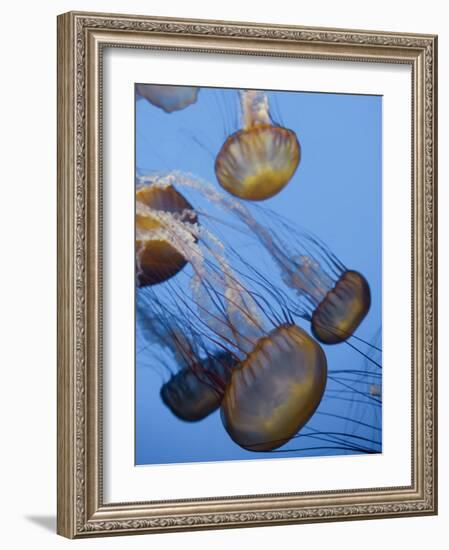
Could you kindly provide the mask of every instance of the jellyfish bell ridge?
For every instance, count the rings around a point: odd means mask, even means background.
[[[335,344],[343,342],[353,334],[368,313],[371,303],[371,294],[369,284],[363,275],[356,271],[347,270],[340,277],[333,288],[328,291],[324,298],[318,305],[312,315],[311,324],[313,336],[319,341],[326,344]]]
[[[216,158],[215,167],[216,176],[221,186],[233,195],[243,199],[257,201],[268,199],[280,192],[290,181],[300,161],[300,145],[294,131],[280,126],[265,124],[255,124],[247,128],[242,129],[230,135],[225,142]]]
[[[163,212],[176,215],[181,215],[185,212],[193,213],[193,207],[173,186],[159,187],[150,185],[140,186],[136,191],[136,204],[141,204],[145,207],[149,207],[155,214],[136,211],[136,242],[137,282],[140,287],[144,286],[158,284],[172,277],[184,268],[187,261],[177,249],[167,239],[145,239],[145,233],[150,233],[165,228],[166,224],[157,217],[156,212]],[[185,219],[185,223],[197,224],[197,217],[194,213]]]
[[[325,389],[327,377],[327,361],[322,347],[297,325],[287,324],[278,327],[259,340],[252,351],[233,372],[222,402],[221,413],[223,423],[231,438],[240,446],[251,451],[269,451],[283,445],[303,427],[313,414],[321,401]]]

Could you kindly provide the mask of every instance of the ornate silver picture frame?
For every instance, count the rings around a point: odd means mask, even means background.
[[[57,529],[59,534],[71,538],[112,535],[272,525],[312,522],[428,515],[437,514],[437,144],[437,36],[429,35],[267,25],[247,23],[160,18],[139,16],[69,12],[58,17],[58,512]],[[288,60],[319,60],[331,63],[337,68],[339,63],[400,65],[410,68],[411,182],[410,226],[406,228],[411,244],[411,309],[402,313],[411,327],[411,351],[404,359],[410,372],[409,403],[411,414],[404,430],[410,430],[409,465],[411,483],[404,485],[372,486],[364,483],[354,488],[272,492],[264,490],[263,484],[254,494],[222,494],[200,497],[155,498],[150,489],[144,499],[119,501],[105,499],[105,424],[108,411],[104,407],[106,360],[104,345],[105,308],[103,246],[107,229],[103,222],[107,191],[104,170],[104,61],[105,52],[113,49],[123,51],[189,52],[206,56],[239,56],[249,62],[259,57]],[[134,357],[126,367],[132,375]]]

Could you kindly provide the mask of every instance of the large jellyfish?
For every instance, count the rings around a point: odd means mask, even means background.
[[[251,90],[241,90],[240,95],[243,128],[232,134],[227,138],[216,158],[215,165],[215,172],[220,185],[230,193],[240,198],[253,201],[265,200],[279,193],[291,179],[296,170],[300,160],[300,146],[294,131],[272,123],[269,112],[268,99],[264,92]]]
[[[327,378],[327,362],[323,349],[304,330],[293,324],[283,324],[257,341],[254,347],[233,373],[223,400],[221,411],[224,426],[233,440],[241,446],[252,451],[266,451],[281,447],[295,435],[309,420],[317,408],[323,396]]]
[[[181,110],[196,102],[197,100],[199,89],[199,87],[166,85],[140,84],[136,84],[136,90],[137,96],[145,99],[157,107],[163,110],[167,113],[171,113],[175,111]]]

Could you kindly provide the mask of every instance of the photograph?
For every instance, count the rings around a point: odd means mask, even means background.
[[[373,454],[382,452],[382,96],[377,95],[165,85],[158,83],[135,84],[135,313],[135,464],[139,465]]]

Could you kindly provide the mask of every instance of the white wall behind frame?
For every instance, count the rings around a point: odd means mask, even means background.
[[[392,2],[385,0],[369,3],[352,0],[303,2],[299,3],[283,0],[273,2],[229,0],[218,3],[176,0],[145,2],[134,0],[71,0],[29,2],[18,0],[2,5],[2,79],[0,108],[2,157],[0,165],[2,188],[0,207],[0,224],[2,239],[2,264],[0,292],[1,354],[2,377],[0,415],[2,419],[1,488],[2,546],[9,549],[100,548],[112,548],[203,549],[215,548],[219,550],[255,548],[270,550],[279,546],[358,549],[371,550],[398,544],[409,550],[446,548],[449,530],[449,445],[446,433],[449,417],[449,401],[443,392],[449,387],[448,305],[449,255],[448,251],[449,217],[445,214],[449,201],[449,162],[445,151],[449,150],[448,116],[449,76],[449,34],[445,3],[437,0]],[[440,515],[436,517],[341,523],[106,539],[71,542],[56,536],[50,529],[54,523],[56,495],[55,350],[55,289],[56,233],[55,229],[56,99],[56,14],[73,9],[280,23],[402,31],[439,33],[440,77],[440,209],[440,332],[440,430]]]

